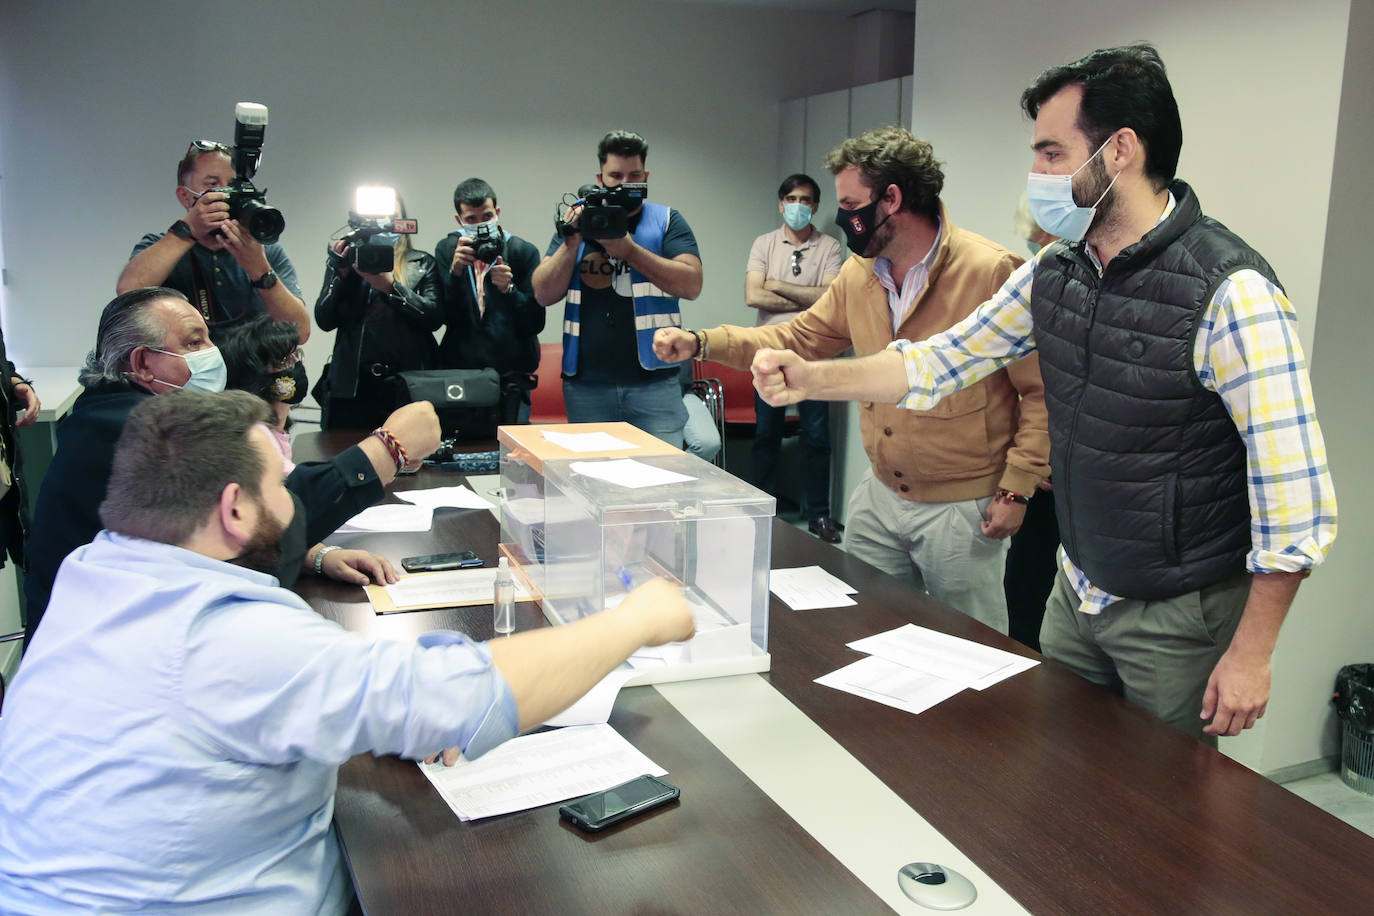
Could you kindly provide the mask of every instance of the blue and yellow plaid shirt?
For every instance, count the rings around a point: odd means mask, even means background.
[[[1222,281],[1201,320],[1193,351],[1194,369],[1205,388],[1220,395],[1246,446],[1252,545],[1246,567],[1253,572],[1296,572],[1320,565],[1336,536],[1337,507],[1322,434],[1316,418],[1308,371],[1297,332],[1297,316],[1285,294],[1256,271],[1243,268]],[[927,410],[945,396],[1032,352],[1036,347],[1029,301],[1038,257],[1016,270],[993,297],[955,327],[921,342],[899,340],[890,345],[903,354],[909,389],[899,406]],[[1080,599],[1080,610],[1094,615],[1120,598],[1093,586],[1084,573],[1071,562],[1061,547],[1059,558]],[[1174,208],[1172,195],[1161,220]]]

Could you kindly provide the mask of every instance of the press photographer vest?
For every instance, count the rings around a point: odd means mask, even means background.
[[[1156,601],[1192,592],[1242,572],[1251,541],[1246,448],[1220,396],[1202,386],[1192,355],[1199,323],[1221,283],[1236,270],[1252,268],[1277,285],[1273,272],[1263,258],[1221,224],[1203,215],[1192,189],[1177,180],[1170,187],[1177,205],[1166,219],[1113,260],[1100,275],[1082,246],[1054,242],[1037,262],[1032,288],[1031,307],[1049,417],[1053,490],[1064,550],[1094,585],[1120,597]]]
[[[638,358],[641,366],[647,370],[669,368],[674,365],[660,360],[654,353],[652,344],[655,331],[662,327],[681,327],[681,317],[677,298],[667,295],[646,277],[630,266]],[[582,287],[581,265],[587,248],[584,241],[578,249],[574,271],[565,299],[562,372],[566,376],[575,376],[578,368]],[[667,206],[645,201],[632,236],[635,243],[656,255],[661,255],[671,213]]]

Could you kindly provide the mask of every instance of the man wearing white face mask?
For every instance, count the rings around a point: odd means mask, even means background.
[[[455,218],[461,227],[436,244],[435,257],[439,265],[440,304],[445,325],[438,364],[443,368],[476,369],[495,368],[502,379],[501,422],[527,422],[530,412],[529,394],[540,359],[538,335],[545,328],[546,310],[535,300],[531,283],[541,255],[534,245],[508,232],[501,223],[496,193],[486,181],[473,177],[459,184],[453,194]]]
[[[775,404],[806,397],[871,397],[919,410],[1032,352],[1040,357],[1050,418],[1051,462],[1061,540],[1061,568],[1041,630],[1042,652],[1196,736],[1237,735],[1263,715],[1270,693],[1270,660],[1278,633],[1301,579],[1323,560],[1337,533],[1335,497],[1292,308],[1267,261],[1223,225],[1205,216],[1191,187],[1174,177],[1183,138],[1179,113],[1161,58],[1148,44],[1102,50],[1044,73],[1022,96],[1023,109],[1035,122],[1028,196],[1034,221],[1060,239],[1019,270],[967,320],[925,341],[899,341],[885,353],[848,363],[809,363],[781,350],[757,355],[754,366],[757,387]]]
[[[152,397],[182,390],[222,392],[226,377],[225,365],[199,312],[176,289],[153,287],[124,293],[105,305],[95,343],[78,378],[84,390],[57,431],[57,448],[39,491],[29,543],[25,624],[30,642],[45,610],[58,569],[70,552],[91,540],[101,527],[97,509],[106,494],[115,447],[133,408]],[[383,436],[368,437],[329,461],[298,464],[286,484],[299,501],[295,523],[287,534],[288,555],[276,575],[288,586],[301,571],[307,546],[318,542],[355,513],[377,501],[399,468]],[[415,463],[439,445],[439,427],[432,405],[425,403],[404,406],[387,418],[383,428]]]
[[[756,327],[786,323],[813,305],[839,273],[844,259],[839,242],[810,224],[820,200],[819,184],[800,172],[785,179],[778,189],[778,207],[784,225],[757,238],[751,247],[746,274],[745,302],[757,311]],[[804,508],[811,532],[829,543],[838,543],[842,538],[830,510],[830,456],[829,405],[825,402],[805,401],[798,404],[801,443]],[[774,408],[755,395],[756,428],[751,453],[751,483],[776,496],[778,463],[786,408]]]

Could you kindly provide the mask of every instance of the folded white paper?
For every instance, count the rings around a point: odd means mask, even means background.
[[[608,724],[563,728],[514,738],[473,762],[462,759],[454,767],[420,763],[420,768],[453,811],[464,821],[509,813],[558,802],[607,789],[642,775],[666,775],[666,771],[631,745]]]

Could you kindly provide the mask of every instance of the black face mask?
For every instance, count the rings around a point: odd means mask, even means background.
[[[270,385],[270,393],[273,400],[290,405],[296,405],[302,402],[309,390],[308,377],[306,370],[302,362],[298,361],[291,369],[275,374],[272,378]]]
[[[864,256],[875,232],[890,219],[890,214],[875,224],[880,197],[864,207],[850,210],[841,207],[837,209],[835,224],[841,228],[847,239],[847,246],[855,255]]]
[[[247,544],[243,553],[232,561],[236,565],[277,577],[282,587],[290,588],[299,576],[310,545],[306,542],[306,518],[304,505],[296,494],[292,493],[293,513],[291,521],[285,527],[280,527],[274,522],[267,522],[266,527]]]
[[[307,540],[306,529],[307,517],[306,510],[301,500],[295,493],[291,493],[294,509],[292,520],[283,532],[278,544],[279,552],[279,561],[275,574],[283,587],[291,588],[301,573],[310,545]]]

